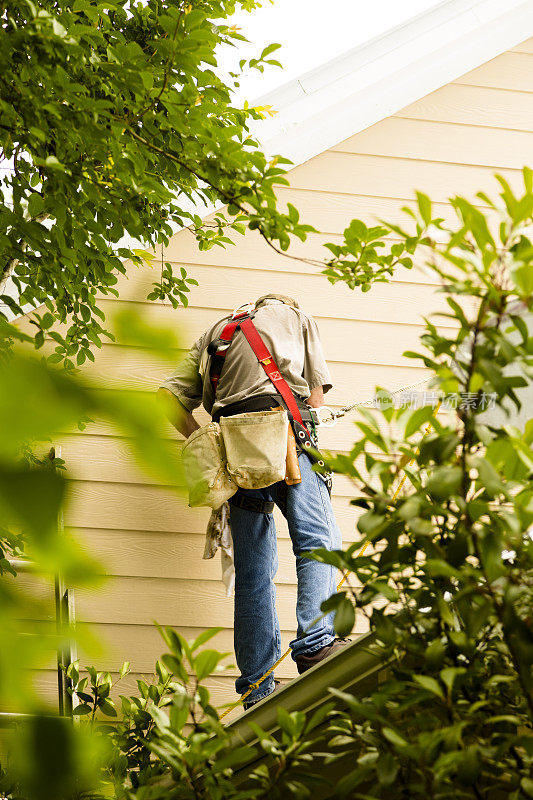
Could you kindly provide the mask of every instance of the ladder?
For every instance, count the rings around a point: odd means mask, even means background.
[[[58,715],[73,720],[73,711],[72,682],[61,667],[62,664],[66,668],[77,659],[77,651],[75,642],[70,638],[65,639],[64,635],[75,623],[75,597],[73,587],[67,587],[61,573],[57,572],[54,576],[54,590],[56,630],[59,638],[57,653],[57,699]],[[11,567],[17,572],[40,574],[38,567],[32,559],[22,558],[7,559]],[[19,722],[32,719],[36,715],[13,712],[0,712],[0,728],[9,727]],[[58,520],[58,535],[62,534],[64,528],[62,514]],[[56,448],[52,447],[49,455],[53,458],[56,453]]]

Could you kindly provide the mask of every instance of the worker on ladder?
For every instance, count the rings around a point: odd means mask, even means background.
[[[223,417],[281,407],[287,410],[295,435],[296,476],[259,489],[238,489],[229,500],[229,514],[235,571],[234,640],[237,664],[241,674],[236,681],[236,691],[245,697],[244,707],[248,708],[272,693],[276,686],[272,672],[260,681],[281,655],[280,629],[276,611],[274,578],[278,563],[275,525],[272,513],[275,504],[279,507],[286,518],[296,560],[297,580],[297,636],[290,643],[292,657],[300,674],[343,647],[349,641],[335,636],[331,613],[324,617],[320,605],[336,591],[335,567],[303,557],[304,552],[318,548],[341,549],[341,535],[335,519],[330,498],[331,474],[314,472],[312,465],[315,460],[324,466],[317,453],[316,424],[321,419],[316,410],[324,406],[324,394],[332,387],[315,320],[301,311],[296,300],[276,294],[267,294],[211,326],[194,344],[175,372],[158,388],[170,421],[183,436],[189,437],[200,427],[191,413],[202,404],[215,422]]]

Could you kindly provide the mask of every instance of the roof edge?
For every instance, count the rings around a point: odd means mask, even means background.
[[[507,0],[504,10],[498,0],[446,0],[437,6],[305,74],[254,100],[254,105],[272,105],[278,112],[274,118],[257,124],[252,131],[268,156],[279,153],[291,159],[296,166],[363,130],[499,55],[533,35],[533,2],[529,0]]]
[[[311,711],[331,698],[327,691],[329,687],[335,687],[344,691],[355,691],[358,684],[385,667],[384,661],[368,648],[377,641],[374,631],[360,635],[348,645],[286,684],[229,723],[227,728],[235,738],[235,743],[250,743],[257,738],[248,724],[249,719],[265,730],[271,732],[278,730],[277,713],[278,706],[282,706],[289,711],[300,710]]]

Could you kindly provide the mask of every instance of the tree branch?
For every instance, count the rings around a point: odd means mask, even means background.
[[[168,158],[176,163],[198,179],[206,183],[220,195],[226,202],[236,206],[243,213],[248,215],[249,211],[233,196],[229,194],[223,189],[215,185],[207,178],[177,156],[169,151],[167,151],[153,144],[130,128],[125,128],[132,137],[153,151]],[[278,254],[294,260],[314,266],[323,267],[325,262],[302,257],[294,256],[276,247],[263,231],[259,228],[259,233],[268,245]]]

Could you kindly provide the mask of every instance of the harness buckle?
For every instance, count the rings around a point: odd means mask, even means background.
[[[255,304],[251,302],[242,305],[235,309],[233,312],[231,319],[234,320],[250,315],[253,310],[255,310]]]
[[[208,344],[207,351],[209,355],[213,356],[224,351],[228,349],[231,343],[222,339],[218,338],[218,339],[213,340]]]

